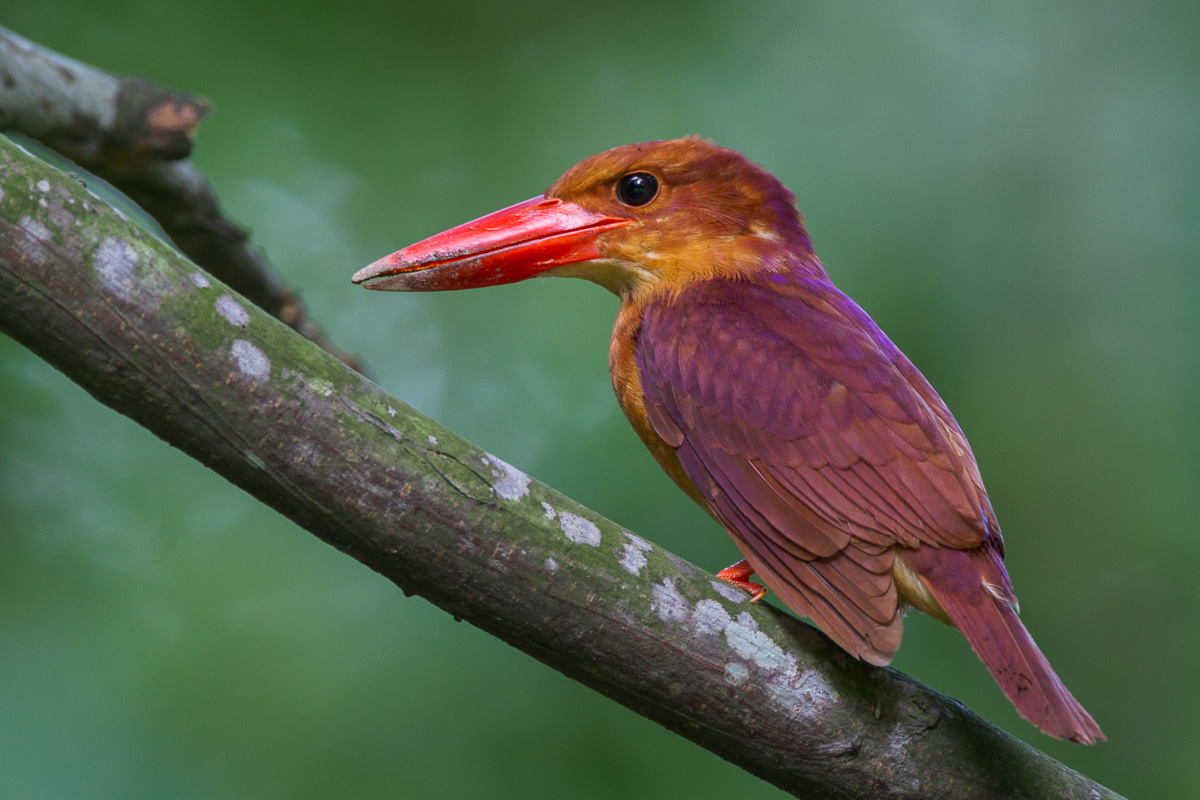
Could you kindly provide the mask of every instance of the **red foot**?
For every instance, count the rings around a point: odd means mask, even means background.
[[[754,574],[754,570],[745,559],[737,563],[718,572],[716,576],[721,580],[750,594],[752,603],[760,600],[765,594],[767,590],[763,585],[746,580]]]

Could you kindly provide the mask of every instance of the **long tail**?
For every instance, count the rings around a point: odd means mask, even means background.
[[[1096,723],[1060,680],[1017,616],[1017,602],[997,547],[987,543],[971,551],[926,548],[905,552],[905,560],[920,576],[953,623],[962,633],[1022,717],[1050,736],[1088,745],[1106,738]]]

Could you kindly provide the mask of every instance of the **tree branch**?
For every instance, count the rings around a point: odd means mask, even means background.
[[[223,214],[211,185],[187,159],[192,150],[195,128],[210,108],[206,99],[164,88],[137,76],[115,76],[47,49],[0,27],[0,131],[16,131],[35,139],[113,185],[153,216],[183,253],[245,297],[355,369],[364,370],[360,359],[335,348],[319,325],[309,315],[299,295],[284,283],[259,249],[249,246],[249,234]]]
[[[797,796],[812,798],[1114,798],[1118,796],[978,718],[962,706],[895,671],[853,661],[818,631],[768,606],[754,604],[672,554],[629,533],[418,414],[279,323],[111,210],[69,175],[46,165],[0,136],[0,329],[24,343],[103,402],[145,426],[319,537],[414,593]]]

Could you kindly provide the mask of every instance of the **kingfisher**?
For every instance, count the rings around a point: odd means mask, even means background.
[[[902,640],[904,610],[914,607],[960,630],[1020,715],[1050,736],[1089,745],[1105,736],[1060,680],[1018,617],[1018,602],[1003,560],[1004,541],[971,448],[951,413],[927,380],[859,306],[833,284],[814,251],[794,196],[774,175],[737,152],[696,137],[618,146],[574,165],[542,195],[487,215],[385,256],[352,276],[355,283],[381,291],[439,291],[499,285],[538,276],[577,277],[602,285],[621,299],[608,356],[617,402],[643,442],[674,482],[723,526],[745,558],[717,576],[761,599],[768,586],[797,614],[808,618],[850,655],[875,665],[890,664]]]

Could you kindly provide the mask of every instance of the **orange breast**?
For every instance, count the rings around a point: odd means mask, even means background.
[[[685,473],[674,449],[655,432],[645,409],[644,398],[636,362],[637,338],[641,330],[644,301],[623,301],[615,323],[610,345],[609,364],[611,380],[620,406],[634,429],[660,465],[684,492],[708,512],[709,507],[699,490]]]

